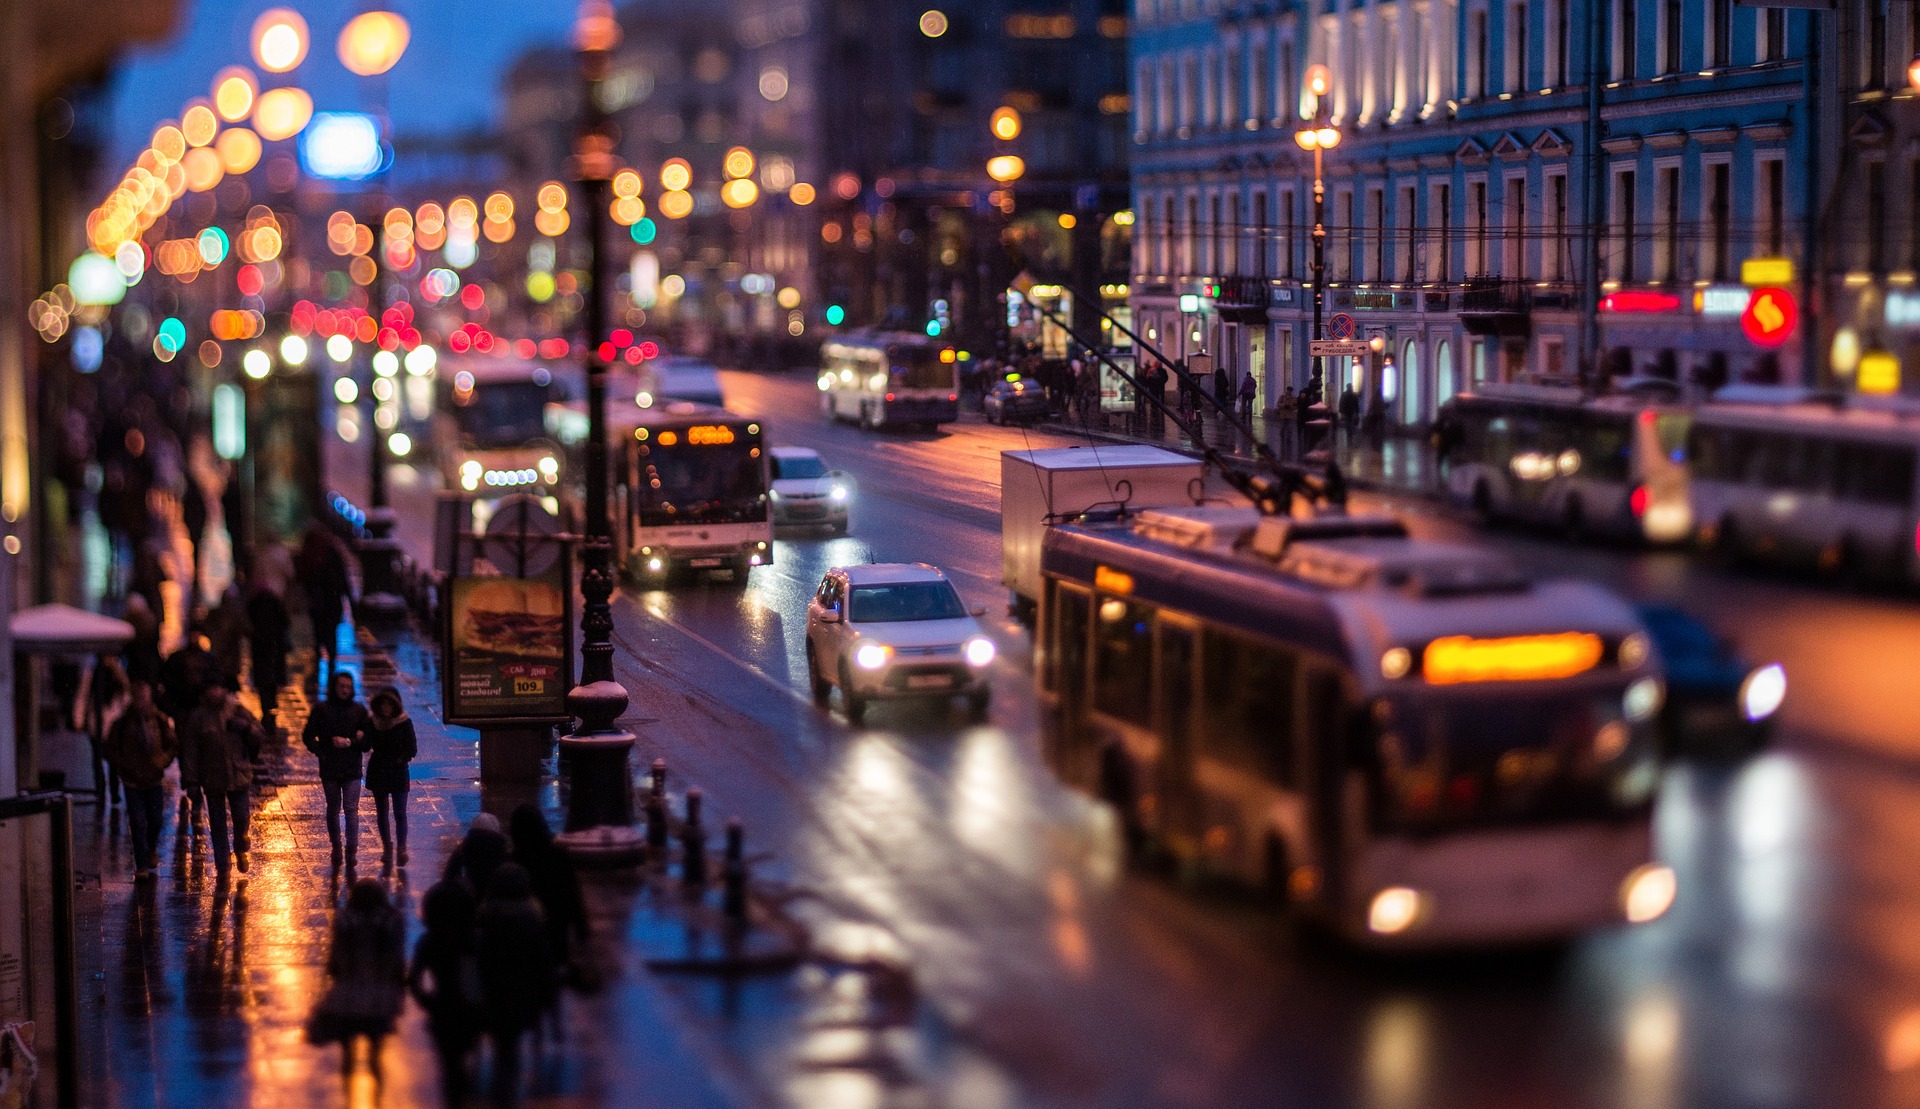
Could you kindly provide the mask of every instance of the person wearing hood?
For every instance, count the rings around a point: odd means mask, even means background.
[[[382,687],[370,698],[371,722],[366,731],[367,761],[365,771],[365,787],[375,800],[383,863],[392,864],[397,849],[399,866],[408,864],[406,807],[410,782],[409,764],[417,754],[417,739],[413,723],[405,711],[398,691],[391,687]]]
[[[216,683],[205,688],[202,705],[191,714],[182,733],[180,762],[183,780],[190,778],[203,790],[210,820],[216,869],[220,880],[225,880],[234,861],[243,875],[249,870],[250,832],[250,798],[254,760],[259,754],[264,740],[258,723],[226,686]],[[231,842],[229,836],[229,816],[232,822]]]
[[[556,981],[554,963],[547,945],[546,924],[526,870],[508,861],[494,871],[478,911],[475,947],[483,1001],[483,1022],[493,1049],[493,1094],[500,1103],[511,1105],[517,1101],[521,1041],[550,1004]]]
[[[350,1078],[354,1065],[354,1040],[363,1037],[368,1040],[368,1066],[378,1085],[381,1079],[380,1053],[383,1039],[392,1032],[404,1002],[407,967],[404,920],[377,879],[367,878],[354,882],[345,905],[336,915],[327,967],[331,983],[308,1025],[309,1040],[318,1043],[340,1042],[342,1049],[342,1075]]]
[[[347,867],[355,866],[359,833],[358,818],[363,769],[361,756],[367,748],[367,733],[372,721],[367,709],[355,698],[356,688],[352,673],[337,670],[330,676],[327,698],[313,708],[303,735],[304,746],[316,756],[327,807],[327,824],[332,856],[336,864],[342,856],[343,835]]]
[[[444,880],[464,882],[477,901],[486,893],[494,871],[508,859],[509,846],[498,819],[492,814],[483,812],[474,818],[465,837],[448,859],[443,876]]]
[[[131,704],[113,723],[102,746],[105,760],[116,772],[124,790],[136,877],[151,877],[158,864],[158,850],[164,816],[163,774],[180,750],[172,723],[154,702],[150,684],[143,679],[131,682]]]

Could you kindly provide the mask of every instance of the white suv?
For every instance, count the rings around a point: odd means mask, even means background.
[[[846,474],[830,470],[817,452],[806,448],[776,446],[770,450],[772,479],[770,501],[774,526],[827,526],[840,536],[847,533],[851,483]]]
[[[832,569],[826,574],[808,607],[806,653],[811,690],[817,704],[825,705],[834,686],[840,687],[848,721],[859,724],[872,699],[941,698],[964,695],[975,720],[983,719],[991,696],[985,673],[997,650],[976,619],[985,608],[968,609],[944,573],[936,567],[919,563],[859,565]]]

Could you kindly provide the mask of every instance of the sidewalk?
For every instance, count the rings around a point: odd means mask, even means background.
[[[1132,413],[1092,413],[1084,424],[1072,415],[1041,425],[1058,433],[1096,437],[1105,441],[1150,443],[1185,453],[1200,454],[1200,442],[1219,451],[1235,462],[1253,463],[1257,458],[1254,442],[1209,407],[1200,421],[1198,441],[1184,433],[1173,420],[1166,420],[1158,435],[1136,420]],[[1347,479],[1357,487],[1430,495],[1440,493],[1437,465],[1425,436],[1389,436],[1378,449],[1364,443],[1352,445],[1344,434],[1339,436],[1336,457]],[[1286,459],[1290,442],[1278,421],[1256,413],[1249,422],[1256,437],[1277,456]]]
[[[304,1021],[326,984],[324,968],[333,913],[356,876],[382,878],[409,923],[409,952],[417,934],[420,897],[439,877],[446,858],[482,805],[503,817],[522,801],[540,803],[557,829],[561,820],[552,777],[518,791],[481,790],[473,733],[441,723],[436,655],[431,646],[404,632],[390,655],[363,632],[341,663],[366,685],[394,684],[420,732],[409,807],[411,866],[383,873],[371,799],[362,799],[360,869],[352,874],[332,867],[315,764],[297,738],[311,707],[298,676],[277,706],[287,737],[270,743],[255,788],[251,879],[221,889],[214,880],[208,837],[178,829],[179,791],[168,785],[169,821],[158,880],[134,883],[123,811],[82,806],[76,815],[82,1033],[101,1048],[83,1060],[83,1102],[90,1106],[303,1106],[439,1104],[437,1067],[422,1015],[410,1001],[384,1053],[385,1089],[377,1092],[363,1065],[349,1091],[339,1079],[339,1048],[306,1045]],[[706,1077],[672,1049],[652,981],[619,974],[617,901],[598,896],[587,877],[601,965],[611,967],[607,989],[591,999],[570,995],[564,1003],[567,1038],[526,1063],[531,1106],[631,1103],[633,1083],[645,1081],[651,1105],[719,1104]],[[304,678],[314,667],[304,651],[292,670]],[[662,1049],[635,1053],[641,1041]]]

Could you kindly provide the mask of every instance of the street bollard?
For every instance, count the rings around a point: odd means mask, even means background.
[[[649,850],[655,859],[664,861],[669,841],[668,817],[665,792],[667,769],[664,759],[656,758],[650,768],[651,788],[645,804],[645,812],[647,825],[646,836]]]
[[[707,880],[704,831],[701,821],[702,791],[697,787],[692,787],[686,793],[686,816],[682,831],[683,865],[683,884],[692,887],[703,887]]]
[[[728,918],[737,923],[745,923],[747,916],[747,893],[748,869],[744,857],[742,823],[737,817],[727,822],[723,871],[723,910]]]

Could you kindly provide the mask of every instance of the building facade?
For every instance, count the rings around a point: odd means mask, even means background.
[[[1738,7],[1716,0],[1137,0],[1132,51],[1135,234],[1133,304],[1146,337],[1173,359],[1203,352],[1258,381],[1262,406],[1312,374],[1314,156],[1295,141],[1301,127],[1334,127],[1340,142],[1324,153],[1325,317],[1351,316],[1356,338],[1381,338],[1386,356],[1370,381],[1368,359],[1327,359],[1329,381],[1351,383],[1399,425],[1424,424],[1450,395],[1486,382],[1529,377],[1576,380],[1651,374],[1699,391],[1729,380],[1803,380],[1812,374],[1805,341],[1759,346],[1743,327],[1742,263],[1757,257],[1791,262],[1790,294],[1805,300],[1810,152],[1820,149],[1819,109],[1803,63],[1810,34],[1826,35],[1826,13]],[[1306,88],[1310,67],[1325,66],[1330,84],[1322,99]]]

